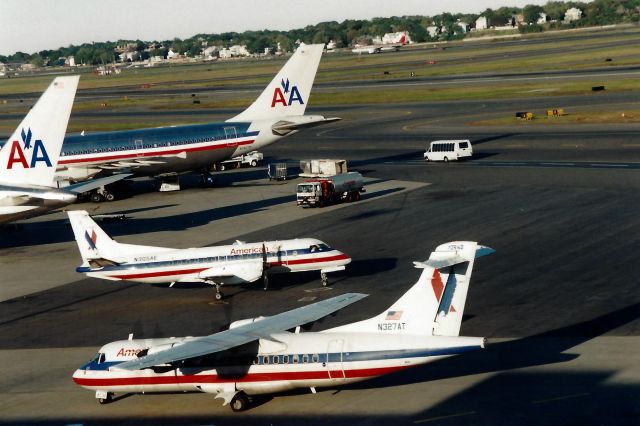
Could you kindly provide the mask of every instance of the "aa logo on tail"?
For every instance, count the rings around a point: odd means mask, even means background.
[[[280,87],[276,87],[274,90],[271,107],[275,107],[277,104],[281,104],[286,107],[291,105],[295,102],[299,102],[300,105],[304,105],[304,102],[296,84],[290,87],[289,79],[285,80],[281,80],[281,84],[282,90]]]
[[[22,144],[18,141],[13,141],[10,147],[9,146],[10,152],[7,165],[7,169],[12,169],[15,163],[20,165],[25,169],[36,167],[39,161],[45,163],[46,167],[53,167],[42,140],[36,139],[33,145],[31,144],[32,134],[30,127],[26,133],[23,128],[21,131]],[[31,151],[30,161],[28,163],[26,154]]]

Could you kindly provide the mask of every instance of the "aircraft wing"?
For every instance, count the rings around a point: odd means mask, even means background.
[[[124,362],[113,367],[118,369],[133,370],[141,369],[170,363],[222,351],[254,341],[261,338],[270,339],[273,333],[282,332],[310,322],[315,321],[347,306],[367,296],[366,294],[356,293],[349,293],[272,316],[228,330],[188,341],[163,351],[144,356],[138,359]]]
[[[261,260],[256,261],[250,261],[213,267],[199,273],[199,278],[205,279],[210,278],[237,277],[246,282],[253,282],[262,277],[263,271],[263,265]]]
[[[118,174],[102,178],[91,179],[74,184],[68,186],[63,188],[63,189],[79,194],[96,189],[109,184],[124,179],[132,174]]]
[[[152,166],[166,163],[168,158],[175,158],[186,159],[187,155],[186,151],[180,151],[180,152],[169,154],[155,155],[119,160],[107,160],[97,159],[94,161],[83,163],[83,167],[96,167],[104,170],[125,172],[134,169]],[[74,168],[74,165],[68,165],[67,168]]]

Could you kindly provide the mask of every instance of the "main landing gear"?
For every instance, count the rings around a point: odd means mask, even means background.
[[[89,197],[91,201],[95,203],[99,203],[105,200],[110,202],[115,200],[115,195],[111,192],[105,189],[104,186],[92,191],[91,192]]]
[[[241,391],[236,394],[232,399],[230,403],[231,408],[233,412],[238,412],[243,411],[247,409],[249,405],[249,400],[246,394]]]
[[[222,300],[224,296],[224,295],[220,290],[222,284],[212,281],[208,281],[208,283],[214,286],[215,286],[216,290],[215,299],[218,301]]]
[[[328,278],[326,273],[322,272],[321,271],[321,276],[322,284],[325,288],[328,284]]]

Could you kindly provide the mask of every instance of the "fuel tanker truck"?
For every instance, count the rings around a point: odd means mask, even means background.
[[[363,178],[361,174],[357,172],[348,172],[327,177],[311,179],[297,185],[297,205],[305,207],[322,207],[331,204],[356,201],[360,200],[360,193],[365,192]]]

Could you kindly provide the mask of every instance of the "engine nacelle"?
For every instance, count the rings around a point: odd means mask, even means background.
[[[264,319],[268,317],[260,316],[258,317],[252,318],[239,320],[235,321],[230,324],[229,329],[233,329],[243,325],[250,324]]]

